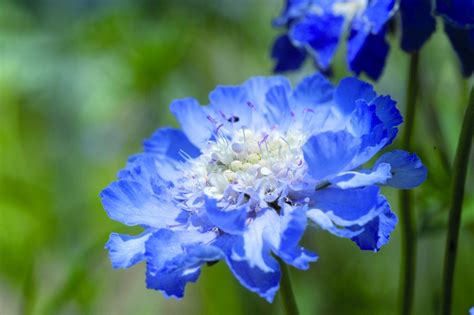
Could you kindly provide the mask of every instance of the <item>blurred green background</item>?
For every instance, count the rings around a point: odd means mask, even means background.
[[[164,299],[160,293],[145,289],[143,263],[128,270],[112,270],[103,246],[112,231],[134,233],[138,231],[110,220],[102,209],[98,195],[101,189],[110,183],[129,155],[141,151],[141,141],[160,126],[177,124],[168,112],[168,104],[175,98],[195,96],[205,105],[208,93],[216,84],[239,84],[250,76],[271,74],[272,64],[268,54],[272,41],[279,31],[271,28],[271,19],[279,13],[283,1],[182,0],[178,1],[130,0],[22,0],[14,1],[0,0],[0,314],[282,314],[279,297],[272,305],[241,287],[223,263],[204,268],[200,280],[188,286],[185,298],[180,301]],[[415,131],[415,147],[429,169],[428,181],[416,190],[418,237],[418,251],[415,314],[436,314],[439,300],[447,211],[450,170],[470,83],[460,77],[456,58],[439,24],[438,30],[422,51],[420,94]],[[378,253],[362,252],[351,242],[314,230],[308,232],[303,243],[321,256],[308,271],[291,270],[297,299],[303,314],[396,314],[398,302],[400,231],[398,226],[389,243]],[[471,158],[455,282],[454,314],[465,314],[474,301],[474,162]],[[392,48],[384,76],[376,85],[377,92],[392,95],[403,111],[408,56],[400,52],[395,34],[391,36]],[[334,70],[336,81],[347,74],[341,48]],[[294,83],[314,69],[308,61],[304,71],[289,76]],[[396,191],[386,190],[393,207],[397,213]]]

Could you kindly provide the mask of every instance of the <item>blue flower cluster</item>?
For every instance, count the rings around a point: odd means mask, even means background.
[[[166,297],[182,298],[186,284],[198,280],[202,265],[223,260],[242,285],[271,302],[279,287],[280,267],[276,258],[299,269],[308,269],[309,263],[317,260],[317,255],[299,245],[308,223],[341,237],[349,238],[364,250],[378,251],[388,240],[397,220],[379,186],[387,185],[401,189],[410,189],[422,183],[426,176],[426,169],[416,155],[397,150],[382,154],[369,169],[362,166],[395,139],[402,118],[394,102],[389,96],[378,96],[370,85],[355,78],[344,78],[336,88],[319,73],[305,78],[294,90],[284,77],[254,77],[239,86],[219,86],[209,94],[210,106],[200,106],[194,98],[175,100],[170,109],[181,125],[181,129],[167,128],[158,129],[144,144],[144,152],[130,157],[126,167],[118,173],[118,179],[101,192],[103,207],[111,218],[129,226],[142,226],[143,234],[132,236],[113,233],[106,245],[114,268],[126,268],[146,260],[146,283],[148,288],[162,291]]]
[[[385,39],[388,22],[396,10],[395,0],[326,0],[322,1],[310,0],[287,0],[286,6],[280,16],[274,20],[274,25],[286,27],[289,32],[277,38],[272,49],[272,56],[276,61],[275,71],[279,72],[298,69],[302,64],[307,54],[311,55],[320,69],[328,69],[343,35],[347,32],[347,61],[349,69],[357,75],[363,72],[373,79],[378,79],[382,72],[389,49],[388,45]]]
[[[402,34],[401,43],[402,49],[408,52],[418,51],[434,31],[436,27],[436,21],[433,15],[434,10],[445,19],[445,30],[462,64],[462,71],[465,76],[471,75],[474,70],[474,2],[469,0],[437,0],[434,8],[431,0],[401,0],[398,8],[394,0],[287,0],[286,5],[280,16],[274,20],[274,25],[286,28],[287,32],[276,39],[272,49],[272,57],[276,62],[274,72],[280,72],[299,69],[308,54],[312,56],[318,67],[324,70],[328,69],[343,35],[347,32],[347,61],[349,69],[357,75],[363,72],[376,81],[382,73],[389,50],[389,46],[385,40],[388,24],[398,9],[400,10]]]

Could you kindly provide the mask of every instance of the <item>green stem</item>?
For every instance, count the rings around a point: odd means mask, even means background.
[[[453,289],[453,281],[458,242],[461,215],[464,193],[465,182],[467,173],[470,151],[474,134],[474,88],[471,90],[469,103],[465,113],[457,148],[453,169],[453,180],[451,186],[451,206],[450,210],[447,236],[445,254],[443,281],[442,310],[442,314],[447,315],[451,314],[451,310]]]
[[[298,315],[299,313],[297,305],[295,299],[290,278],[288,266],[283,262],[279,265],[281,265],[281,271],[282,273],[281,277],[280,290],[281,298],[285,311],[286,315]]]
[[[413,211],[413,203],[411,190],[400,190],[400,217],[402,232],[402,248],[401,281],[401,314],[407,315],[411,313],[413,302],[415,278],[416,256],[416,240],[415,223]],[[411,141],[415,119],[415,108],[419,82],[418,77],[418,65],[419,57],[418,53],[413,53],[410,58],[410,62],[409,75],[407,83],[406,108],[405,122],[404,126],[405,130],[403,135],[402,142],[403,149],[407,151],[411,151]]]

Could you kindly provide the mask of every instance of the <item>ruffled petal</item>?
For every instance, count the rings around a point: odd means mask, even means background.
[[[113,233],[110,236],[109,240],[104,247],[109,251],[109,257],[112,263],[112,267],[116,269],[121,268],[128,268],[140,262],[145,259],[145,244],[151,235],[151,232],[146,232],[138,236],[132,236],[123,234]]]
[[[275,60],[275,65],[273,71],[277,73],[300,69],[306,58],[306,53],[305,49],[301,47],[297,47],[290,42],[289,36],[285,34],[280,36],[274,41],[271,52],[271,58]]]
[[[427,169],[416,154],[411,154],[405,151],[399,150],[395,150],[384,154],[379,158],[375,164],[375,167],[386,164],[391,165],[391,178],[387,180],[386,185],[401,189],[410,189],[418,186],[425,181],[427,174]]]
[[[334,91],[334,87],[329,80],[327,80],[321,73],[317,73],[310,76],[305,77],[295,88],[293,95],[293,102],[298,104],[298,107],[307,108],[313,109],[319,105],[325,103],[329,101],[333,98]]]
[[[385,25],[393,15],[395,6],[395,0],[372,0],[368,5],[366,9],[363,14],[364,20],[369,24],[372,33],[378,33],[384,29]]]
[[[311,203],[314,203],[314,208],[319,209],[328,215],[331,220],[336,224],[340,226],[364,225],[381,213],[380,204],[385,202],[384,198],[379,195],[379,188],[376,186],[367,186],[367,187],[351,189],[328,188],[316,191],[314,195],[311,199]]]
[[[171,272],[167,272],[153,273],[147,270],[146,275],[146,285],[148,289],[152,289],[161,291],[166,298],[174,298],[179,299],[184,296],[185,287],[187,283],[191,282],[195,283],[198,279],[200,274],[200,268],[196,267],[183,270],[179,270]]]
[[[338,44],[343,31],[344,17],[327,12],[322,15],[314,15],[308,14],[300,21],[295,24],[290,31],[290,36],[296,43],[307,46],[314,50],[317,56],[316,60],[319,66],[323,69],[327,69],[330,65],[337,49]]]
[[[350,77],[352,78],[346,78],[341,80],[339,84],[336,88],[334,94],[334,98],[336,105],[340,108],[342,112],[347,113],[351,113],[356,107],[356,100],[364,100],[368,103],[375,99],[376,95],[371,85],[356,78]]]
[[[267,105],[267,109],[264,114],[267,124],[270,128],[274,128],[278,127],[280,130],[285,131],[287,130],[292,121],[292,117],[291,112],[289,105],[288,98],[288,92],[284,86],[279,85],[273,87],[268,91],[266,95]]]
[[[266,210],[260,210],[259,212],[241,236],[239,236],[233,248],[232,256],[232,260],[237,261],[246,261],[251,268],[257,268],[264,272],[271,272],[273,269],[273,259],[270,254],[271,248],[271,243],[278,242],[271,238],[278,238],[278,234],[268,233],[267,230],[271,230],[276,226],[278,226],[279,220],[278,216],[274,210],[268,209]]]
[[[279,243],[274,250],[275,252],[285,263],[290,264],[297,268],[305,270],[309,268],[309,262],[315,262],[319,257],[314,253],[306,250],[298,245],[305,231],[307,223],[307,215],[306,217],[307,207],[293,207],[285,203],[284,203],[281,216],[280,214],[280,225],[278,233],[280,235],[279,239]]]
[[[375,252],[379,251],[382,246],[388,243],[391,234],[395,228],[398,220],[396,215],[391,211],[388,203],[385,203],[380,206],[386,208],[381,214],[363,226],[363,232],[354,237],[350,238],[363,250],[370,250]],[[360,230],[361,226],[355,226],[350,229]]]
[[[130,226],[139,225],[143,225],[156,228],[165,227],[168,225],[180,223],[180,217],[182,210],[178,208],[168,200],[154,194],[139,183],[134,181],[120,180],[113,183],[101,192],[102,203],[106,211],[110,218]]]
[[[357,230],[352,230],[342,227],[336,226],[328,215],[322,211],[318,209],[310,209],[307,213],[307,217],[315,224],[319,227],[327,231],[336,236],[346,238],[350,238],[354,237],[363,232],[363,229]]]
[[[203,148],[207,143],[210,138],[212,138],[213,132],[213,125],[207,120],[207,116],[204,110],[194,98],[184,98],[172,102],[170,106],[170,110],[179,122],[184,133],[193,144],[199,148]]]
[[[387,129],[389,138],[390,138],[389,143],[395,138],[398,132],[397,126],[403,122],[403,118],[400,113],[396,106],[396,102],[388,96],[379,96],[373,100],[370,104],[375,105],[376,109],[376,113],[377,117],[381,120]]]
[[[401,44],[401,48],[407,52],[413,52],[418,51],[429,38],[436,28],[436,21],[432,13],[432,0],[400,0],[401,26],[402,33]]]
[[[337,132],[324,132],[311,137],[304,145],[303,148],[304,159],[308,166],[308,173],[314,180],[322,180],[334,174],[344,171],[349,164],[354,158],[359,148],[360,142],[349,133],[345,131],[341,131]]]

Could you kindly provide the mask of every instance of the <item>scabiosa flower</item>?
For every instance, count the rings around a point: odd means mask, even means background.
[[[373,79],[378,79],[382,72],[389,49],[388,45],[385,39],[386,25],[396,10],[395,0],[327,0],[323,1],[309,0],[287,0],[285,8],[279,17],[274,20],[274,25],[286,27],[287,32],[276,39],[272,49],[272,57],[276,60],[275,71],[279,72],[298,69],[302,64],[307,54],[311,55],[319,68],[324,70],[328,69],[344,33],[348,32],[347,45],[347,62],[350,70],[358,75],[363,72]]]
[[[308,222],[338,236],[349,238],[362,249],[376,251],[387,242],[397,220],[379,186],[384,185],[405,189],[419,185],[426,178],[426,170],[416,155],[397,150],[382,155],[371,168],[361,167],[379,151],[393,141],[402,118],[392,99],[387,96],[377,96],[370,85],[354,78],[343,79],[336,88],[319,73],[306,78],[293,90],[285,77],[254,77],[239,86],[219,86],[209,94],[210,106],[201,106],[192,98],[176,100],[171,105],[171,110],[181,125],[181,129],[160,128],[144,144],[144,152],[131,157],[123,170],[118,173],[118,180],[102,191],[101,196],[105,210],[111,218],[127,225],[143,227],[143,232],[138,237],[113,233],[106,245],[114,268],[127,268],[142,261],[147,261],[146,282],[148,288],[162,291],[166,297],[182,298],[186,283],[197,281],[203,264],[223,260],[243,286],[271,302],[279,286],[280,268],[276,258],[299,269],[307,269],[317,258],[316,254],[299,246]]]
[[[474,307],[472,307],[471,309],[470,307],[469,314],[470,315],[474,315]]]

